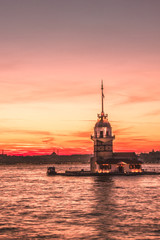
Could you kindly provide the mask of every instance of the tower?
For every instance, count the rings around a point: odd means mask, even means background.
[[[101,83],[101,114],[98,114],[98,119],[95,125],[94,129],[94,133],[91,137],[94,143],[94,156],[95,157],[91,158],[91,171],[94,172],[98,172],[99,170],[99,162],[103,163],[104,160],[111,159],[113,156],[113,141],[115,137],[115,136],[112,135],[112,129],[110,124],[108,120],[108,114],[105,114],[104,111],[104,101],[103,84],[103,80]]]

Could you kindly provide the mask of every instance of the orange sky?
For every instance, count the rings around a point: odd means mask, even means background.
[[[58,150],[60,154],[83,153],[93,153],[93,144],[90,139],[97,117],[101,110],[100,83],[102,78],[104,82],[105,104],[105,112],[109,114],[109,120],[112,126],[113,132],[116,136],[114,143],[114,151],[126,151],[147,152],[153,149],[160,150],[159,142],[160,138],[160,73],[159,68],[160,64],[160,1],[138,0],[131,1],[119,0],[87,0],[83,1],[73,0],[54,0],[16,1],[2,0],[0,10],[0,28],[1,34],[0,57],[0,87],[1,91],[0,98],[0,149],[4,149],[7,154],[47,154]]]

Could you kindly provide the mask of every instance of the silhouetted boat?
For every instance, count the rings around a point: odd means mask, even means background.
[[[47,175],[56,175],[57,174],[55,170],[55,167],[48,167],[47,170]]]

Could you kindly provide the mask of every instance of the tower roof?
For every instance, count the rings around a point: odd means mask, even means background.
[[[111,128],[111,126],[109,122],[107,121],[109,120],[103,119],[105,120],[100,120],[99,122],[99,119],[95,125],[95,129],[97,127],[104,127]]]

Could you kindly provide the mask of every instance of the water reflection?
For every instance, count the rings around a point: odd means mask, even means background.
[[[111,177],[107,177],[103,176],[105,177],[98,177],[94,179],[95,184],[94,185],[94,189],[95,203],[96,203],[93,210],[95,213],[97,217],[95,227],[95,231],[99,237],[99,238],[104,239],[111,239],[113,229],[115,212],[115,200],[113,197],[112,189],[114,188],[114,182],[112,178]]]

